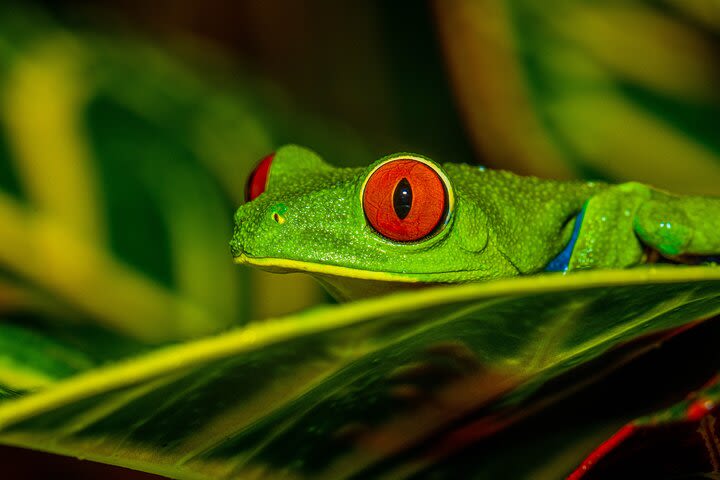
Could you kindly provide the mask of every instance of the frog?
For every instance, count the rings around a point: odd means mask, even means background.
[[[303,272],[311,274],[338,300],[350,300],[429,285],[487,281],[502,278],[543,273],[565,274],[590,269],[633,268],[662,259],[687,262],[689,258],[713,264],[720,251],[720,197],[677,195],[639,182],[613,183],[598,181],[540,179],[475,165],[449,162],[441,163],[418,153],[401,152],[384,156],[365,167],[335,167],[312,150],[293,144],[282,146],[262,160],[248,178],[245,203],[236,210],[230,249],[235,262],[278,273]]]

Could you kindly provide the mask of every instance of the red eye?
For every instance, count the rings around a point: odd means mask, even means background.
[[[245,198],[246,202],[252,201],[265,191],[269,175],[270,168],[275,154],[273,153],[263,158],[249,176],[245,192]]]
[[[435,170],[421,161],[410,159],[398,159],[387,162],[374,171],[366,183],[363,195],[363,206],[366,218],[375,230],[383,236],[395,241],[408,242],[420,240],[435,232],[445,218],[448,207],[448,194],[443,181]]]

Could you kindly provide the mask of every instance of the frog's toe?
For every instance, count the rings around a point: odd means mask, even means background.
[[[689,220],[681,209],[665,202],[650,201],[639,207],[634,223],[634,229],[638,236],[645,244],[658,251],[664,256],[672,257],[686,253],[692,239],[693,231],[689,226]]]

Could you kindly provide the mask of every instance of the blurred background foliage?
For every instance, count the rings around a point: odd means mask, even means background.
[[[343,3],[320,0],[299,2],[162,0],[150,3],[137,0],[67,0],[63,2],[4,2],[0,12],[0,308],[11,321],[84,322],[153,342],[192,337],[250,321],[301,309],[324,299],[322,292],[304,276],[275,276],[233,267],[227,248],[233,210],[241,203],[245,179],[259,158],[288,141],[308,145],[337,165],[362,165],[392,151],[415,150],[442,161],[477,162],[543,177],[643,181],[678,192],[718,194],[720,175],[720,55],[720,5],[714,0],[612,1],[555,0],[540,3],[524,0],[371,1]]]
[[[553,0],[548,2],[454,0],[435,3],[439,28],[460,106],[475,144],[490,163],[526,173],[557,177],[579,176],[619,181],[634,179],[683,193],[718,194],[720,175],[719,149],[720,79],[719,37],[720,5],[715,0],[665,1],[593,1]]]

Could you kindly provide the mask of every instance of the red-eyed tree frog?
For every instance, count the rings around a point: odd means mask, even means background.
[[[399,153],[384,157],[365,168],[335,168],[308,149],[288,144],[262,160],[249,178],[246,202],[235,213],[235,230],[230,245],[235,262],[278,272],[304,271],[313,275],[339,299],[351,299],[422,284],[468,282],[550,271],[570,272],[589,268],[625,268],[643,264],[654,255],[670,258],[705,258],[720,254],[720,198],[676,195],[633,182],[614,185],[598,182],[543,180],[466,164],[438,163],[419,154]]]

